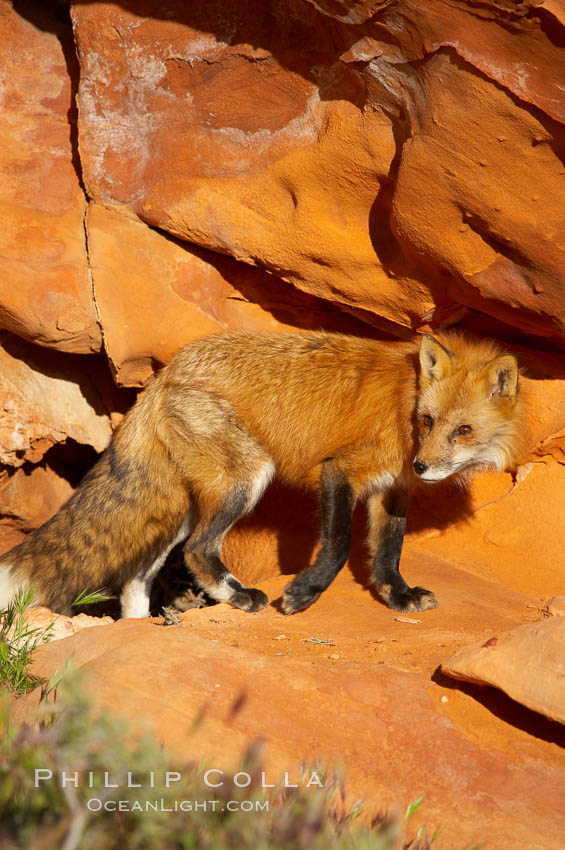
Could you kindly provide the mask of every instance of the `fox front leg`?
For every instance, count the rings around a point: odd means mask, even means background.
[[[404,493],[397,491],[390,491],[383,494],[375,494],[368,500],[369,532],[369,546],[373,556],[372,577],[381,598],[392,609],[403,612],[422,611],[437,607],[438,603],[432,592],[421,587],[409,587],[399,572],[399,565],[406,524],[406,509],[408,499]]]
[[[320,483],[321,493],[321,510],[322,520],[321,537],[322,547],[313,565],[298,574],[292,582],[285,587],[282,606],[284,613],[289,614],[303,610],[313,603],[332,582],[348,559],[351,543],[351,529],[354,500],[352,488],[345,474],[335,466],[334,461],[326,461],[323,466]]]

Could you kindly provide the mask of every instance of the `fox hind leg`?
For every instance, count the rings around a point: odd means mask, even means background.
[[[247,588],[232,575],[221,559],[222,544],[226,534],[239,518],[252,510],[274,475],[275,469],[273,458],[248,430],[228,401],[182,376],[169,382],[164,402],[161,438],[175,462],[175,466],[188,487],[195,520],[194,528],[184,547],[185,563],[200,585],[212,598],[249,611],[259,610],[268,603],[266,595],[259,590]]]
[[[369,525],[369,545],[373,555],[372,578],[383,601],[392,609],[403,612],[413,612],[422,611],[437,607],[438,603],[432,592],[421,587],[409,587],[399,572],[399,565],[406,523],[405,517],[407,498],[402,492],[390,491],[383,494],[376,494],[370,497],[368,503]]]
[[[188,568],[195,576],[201,587],[215,600],[227,602],[233,606],[251,612],[259,611],[268,604],[268,596],[258,589],[245,587],[227,568],[221,560],[221,550],[225,535],[238,519],[251,511],[262,494],[274,472],[274,466],[269,459],[253,477],[232,487],[228,494],[214,511],[209,504],[200,504],[200,518],[191,536],[184,547],[184,557]]]
[[[286,614],[296,613],[310,606],[333,581],[345,563],[349,555],[351,540],[351,527],[354,502],[353,490],[345,474],[338,469],[332,461],[326,461],[322,467],[321,486],[322,527],[321,532],[322,547],[314,564],[298,574],[292,582],[284,588],[282,608]]]

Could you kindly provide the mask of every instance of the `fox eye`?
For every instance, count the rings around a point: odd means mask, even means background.
[[[433,419],[430,415],[426,414],[425,414],[422,419],[423,424],[428,428],[431,428],[433,424]]]
[[[460,435],[465,436],[469,435],[472,431],[473,430],[471,426],[469,425],[462,425],[458,427],[457,433]]]

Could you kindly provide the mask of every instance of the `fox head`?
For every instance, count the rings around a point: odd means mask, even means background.
[[[483,341],[474,342],[459,335],[444,336],[441,342],[429,335],[424,335],[421,340],[419,356],[420,364],[419,390],[416,414],[419,439],[419,448],[413,464],[415,473],[422,481],[437,482],[461,471],[479,467],[503,469],[512,461],[519,428],[517,417],[518,383],[518,365],[514,355],[504,354],[492,343]]]

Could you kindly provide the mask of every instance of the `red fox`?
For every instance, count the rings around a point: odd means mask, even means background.
[[[211,597],[249,611],[258,611],[269,602],[262,590],[244,587],[220,560],[224,536],[239,518],[251,512],[275,474],[292,485],[318,487],[321,505],[321,548],[314,562],[284,589],[283,610],[287,615],[307,608],[329,586],[349,556],[353,507],[360,500],[368,501],[369,543],[372,555],[372,580],[387,606],[399,611],[423,611],[439,604],[430,590],[408,586],[399,571],[407,504],[415,481],[434,482],[481,467],[503,468],[515,461],[523,429],[517,360],[490,341],[472,340],[455,332],[423,337],[417,342],[384,342],[322,332],[299,334],[259,334],[232,332],[204,338],[182,349],[137,400],[114,435],[110,445],[70,499],[55,516],[0,559],[0,608],[12,597],[19,586],[34,585],[37,602],[65,612],[80,591],[115,585],[121,586],[122,617],[148,616],[151,584],[173,546],[183,540],[186,565]]]

